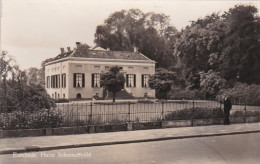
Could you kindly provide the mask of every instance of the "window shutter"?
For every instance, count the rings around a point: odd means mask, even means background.
[[[144,75],[142,75],[141,79],[142,77],[142,84],[141,84],[143,88],[144,86]]]
[[[76,73],[74,73],[73,79],[74,83],[73,81],[73,86],[76,87]]]
[[[94,82],[95,74],[92,74],[92,87],[96,87],[94,85]]]
[[[129,87],[129,81],[128,83],[129,78],[128,80],[128,73],[126,76],[126,86]]]
[[[85,87],[85,74],[83,72],[82,77],[82,87]]]
[[[136,75],[134,75],[134,87],[136,87]]]
[[[66,88],[66,74],[64,74],[64,88]],[[64,95],[64,97],[65,97],[65,96]]]

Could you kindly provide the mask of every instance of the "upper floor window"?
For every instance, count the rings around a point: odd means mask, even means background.
[[[94,70],[100,70],[100,66],[94,66]]]
[[[136,75],[134,74],[126,74],[126,86],[129,87],[136,87]]]
[[[83,73],[74,73],[74,82],[73,86],[77,88],[78,87],[85,87],[85,74]]]
[[[100,74],[92,74],[92,87],[100,87]]]
[[[149,85],[148,80],[149,82],[149,75],[147,74],[143,74],[142,77],[142,87],[148,87]]]
[[[66,88],[66,74],[64,74],[66,73],[62,74],[62,78],[61,81],[62,79],[61,86],[64,88]]]
[[[109,66],[105,66],[105,70],[108,71],[109,71],[110,67]]]

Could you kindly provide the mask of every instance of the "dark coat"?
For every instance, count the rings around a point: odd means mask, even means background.
[[[224,102],[224,111],[228,111],[229,112],[230,111],[232,107],[232,103],[231,103],[230,99],[226,99]]]

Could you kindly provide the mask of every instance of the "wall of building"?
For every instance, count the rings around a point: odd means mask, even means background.
[[[54,99],[56,94],[56,98],[68,98],[69,91],[68,84],[68,71],[69,73],[68,61],[64,61],[62,62],[53,64],[45,66],[45,87],[47,91],[48,94]],[[59,74],[61,78],[62,73],[63,74],[65,73],[66,75],[66,86],[65,88],[61,87],[61,85],[60,83],[60,88],[52,88],[51,85],[51,76],[53,75],[57,75]],[[49,86],[51,87],[47,88],[47,77],[48,75],[50,79],[49,84]],[[61,83],[61,79],[60,82]]]
[[[46,76],[54,75],[57,73],[66,73],[66,88],[47,88],[48,93],[52,96],[54,93],[62,95],[65,94],[65,98],[72,99],[76,98],[77,94],[80,94],[82,98],[92,98],[94,94],[98,94],[101,97],[103,97],[103,88],[99,87],[100,88],[92,88],[92,74],[95,73],[101,74],[103,72],[108,71],[108,68],[115,66],[122,67],[122,71],[126,78],[126,74],[136,74],[136,87],[125,87],[126,91],[133,94],[133,96],[138,97],[144,97],[144,94],[147,93],[149,97],[155,97],[155,90],[151,89],[148,87],[142,87],[142,80],[141,78],[142,74],[146,74],[153,75],[155,72],[155,64],[151,63],[134,63],[126,62],[104,61],[73,61],[69,60],[71,61],[67,61],[46,66],[46,69],[50,70],[46,72]],[[73,86],[74,80],[73,73],[85,73],[85,88],[76,88]]]

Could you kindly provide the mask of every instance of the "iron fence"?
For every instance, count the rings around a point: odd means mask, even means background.
[[[57,104],[55,108],[39,112],[40,111],[32,113],[24,111],[17,111],[10,113],[0,113],[0,128],[5,128],[2,126],[8,125],[11,129],[16,128],[30,128],[53,127],[80,126],[91,125],[122,124],[130,122],[136,123],[139,122],[156,122],[166,120],[182,120],[212,118],[223,118],[223,103],[220,103],[214,100],[169,100],[167,101],[144,101],[140,102],[136,101],[121,102],[119,101],[115,103],[107,102],[76,102]],[[239,101],[234,101],[231,112],[231,117],[239,117],[244,119],[248,116],[259,116],[260,106],[248,106],[245,102]]]
[[[107,102],[99,103],[92,103],[94,102],[86,103],[71,103],[57,104],[56,111],[62,115],[63,115],[64,123],[69,126],[84,125],[93,125],[116,124],[123,124],[129,122],[152,122],[161,121],[167,119],[186,119],[201,118],[222,117],[223,104],[213,100],[177,100],[173,101],[167,101],[143,103],[134,102],[128,101],[130,102],[106,103]],[[238,102],[234,102],[231,112],[231,116],[234,115],[244,116],[250,111],[260,111],[260,106],[247,106],[246,103]]]

